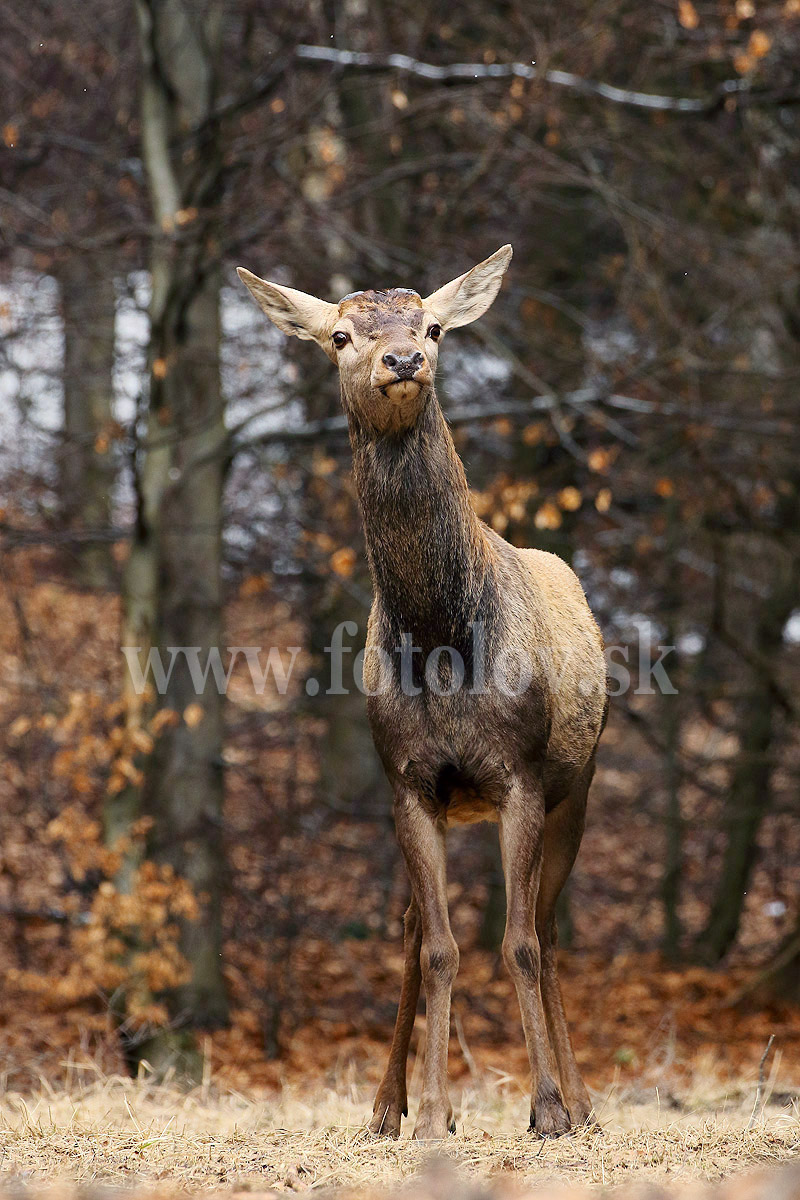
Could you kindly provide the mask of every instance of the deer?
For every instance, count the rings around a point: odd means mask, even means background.
[[[498,825],[507,901],[502,957],[516,987],[531,1074],[530,1130],[542,1137],[558,1137],[577,1125],[595,1125],[592,1104],[573,1052],[558,978],[555,904],[579,852],[596,753],[607,712],[606,670],[602,638],[578,578],[563,559],[538,549],[517,549],[479,519],[473,508],[464,469],[436,394],[434,379],[441,339],[485,314],[497,295],[513,253],[509,244],[426,297],[405,287],[356,291],[334,304],[238,268],[239,276],[269,319],[284,333],[317,343],[337,367],[374,595],[367,628],[363,679],[371,734],[392,791],[396,833],[411,884],[411,900],[404,919],[404,962],[399,1004],[389,1056],[368,1127],[371,1134],[398,1138],[407,1109],[407,1062],[421,986],[425,997],[427,1023],[422,1088],[413,1138],[434,1141],[456,1131],[447,1078],[451,996],[460,952],[451,930],[447,901],[446,838],[448,827],[486,820]]]

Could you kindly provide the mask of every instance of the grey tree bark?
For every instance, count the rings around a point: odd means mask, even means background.
[[[757,617],[750,667],[750,685],[741,707],[739,756],[732,777],[725,814],[728,829],[721,869],[707,924],[696,940],[696,952],[704,960],[715,964],[722,959],[735,940],[745,902],[750,875],[757,855],[757,836],[762,821],[772,803],[771,777],[775,760],[774,742],[779,706],[774,682],[778,675],[783,629],[797,602],[800,574],[796,560],[782,553],[777,556],[768,597],[762,601]]]
[[[224,406],[220,376],[219,268],[216,264],[214,214],[222,162],[213,122],[207,121],[215,102],[215,73],[220,43],[220,5],[200,9],[184,0],[138,0],[136,9],[142,58],[141,124],[142,148],[157,234],[152,245],[148,406],[137,456],[138,519],[123,584],[123,644],[140,647],[143,660],[152,646],[169,662],[168,646],[197,647],[202,664],[221,641],[221,520],[225,462]],[[181,922],[180,946],[191,972],[188,982],[165,996],[172,1025],[136,1046],[134,1055],[161,1069],[176,1062],[189,1075],[196,1065],[190,1030],[225,1023],[229,1012],[222,970],[222,901],[225,873],[222,832],[223,784],[223,698],[209,672],[201,693],[196,693],[184,659],[178,658],[163,696],[136,696],[128,679],[128,721],[132,738],[159,708],[177,715],[156,737],[152,751],[139,758],[143,779],[108,799],[106,833],[111,842],[142,815],[153,819],[145,855],[190,881],[199,904],[199,917]],[[123,866],[119,885],[131,887],[135,857]]]
[[[112,446],[112,415],[115,307],[114,284],[109,263],[104,255],[74,252],[58,268],[64,328],[64,442],[61,453],[60,474],[62,509],[68,525],[77,538],[74,554],[74,577],[79,584],[93,588],[109,587],[114,581],[115,573],[108,533],[111,523],[111,496],[115,474]]]
[[[683,824],[681,808],[682,775],[680,761],[681,722],[680,695],[661,695],[664,735],[665,842],[664,865],[661,883],[661,895],[664,911],[663,947],[665,955],[672,960],[678,959],[683,929],[679,909],[683,864]],[[664,582],[664,613],[667,626],[664,640],[666,645],[675,645],[675,622],[679,612],[680,592],[676,573],[672,569]],[[670,563],[674,563],[680,536],[680,519],[678,506],[673,497],[667,508],[667,556]],[[672,673],[681,669],[679,659],[673,657]],[[672,655],[677,656],[677,646]]]
[[[349,808],[355,813],[386,802],[387,836],[391,838],[388,787],[368,727],[364,698],[355,686],[350,669],[354,653],[347,656],[344,684],[347,695],[320,694],[311,701],[310,708],[325,719],[325,732],[319,744],[320,788],[340,806]],[[363,644],[368,610],[334,580],[320,579],[309,582],[310,646],[316,664],[326,664],[325,648],[335,627],[345,621],[355,622],[359,630],[356,645]],[[345,140],[350,130],[359,128],[371,115],[364,94],[340,89],[326,98],[326,119]],[[398,233],[398,215],[395,197],[381,195],[365,197],[350,216],[355,227],[391,237]],[[308,288],[319,287],[319,294],[329,297],[331,277],[349,273],[352,253],[337,234],[323,234],[326,254],[317,280],[309,279]],[[360,49],[365,32],[365,7],[361,0],[345,0],[336,14],[337,35],[345,37],[350,45]],[[303,398],[308,420],[326,419],[341,409],[335,389],[316,394],[306,391]],[[379,171],[385,151],[382,138],[372,135],[362,142],[371,170]],[[305,501],[311,525],[319,512],[319,499],[308,489]],[[344,292],[353,287],[367,286],[370,281],[349,280]],[[313,180],[309,176],[301,180],[301,186],[306,193]],[[353,145],[345,141],[345,152],[352,154]],[[386,873],[387,897],[390,884],[390,872]]]

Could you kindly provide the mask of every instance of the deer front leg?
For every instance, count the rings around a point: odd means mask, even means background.
[[[404,918],[404,968],[399,1005],[388,1063],[376,1096],[369,1128],[372,1134],[395,1138],[399,1136],[402,1116],[407,1115],[406,1069],[409,1046],[415,1020],[421,981],[420,954],[422,928],[417,901],[413,897]]]
[[[405,859],[421,921],[420,962],[421,977],[425,988],[427,1029],[422,1095],[413,1137],[424,1140],[441,1138],[455,1128],[447,1088],[447,1060],[449,1041],[451,987],[458,969],[459,953],[450,928],[446,891],[446,859],[444,830],[413,792],[403,791],[395,796],[395,817],[398,840]]]
[[[549,1039],[541,993],[541,952],[535,926],[536,906],[542,867],[545,811],[541,788],[535,782],[516,778],[509,790],[500,818],[500,838],[507,897],[507,918],[503,944],[503,957],[517,990],[531,1071],[531,1130],[544,1137],[558,1136],[570,1130],[570,1120],[557,1083],[557,1066]]]

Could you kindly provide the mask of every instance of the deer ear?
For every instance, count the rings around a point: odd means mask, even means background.
[[[269,319],[284,333],[292,334],[304,340],[315,340],[329,353],[328,343],[332,326],[338,316],[338,306],[297,290],[263,280],[240,266],[236,272]]]
[[[453,329],[470,323],[482,316],[492,304],[499,290],[503,276],[511,260],[513,251],[511,245],[507,244],[469,271],[434,292],[423,301],[423,305],[435,314],[443,330]]]

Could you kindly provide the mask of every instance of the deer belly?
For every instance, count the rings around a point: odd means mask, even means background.
[[[498,812],[495,805],[482,799],[477,793],[463,793],[455,792],[446,811],[446,819],[448,824],[469,824],[484,821],[496,822],[498,818]]]
[[[498,821],[498,807],[467,779],[451,768],[446,768],[440,773],[436,787],[436,797],[444,811],[444,815],[448,824],[469,824],[484,821]]]

